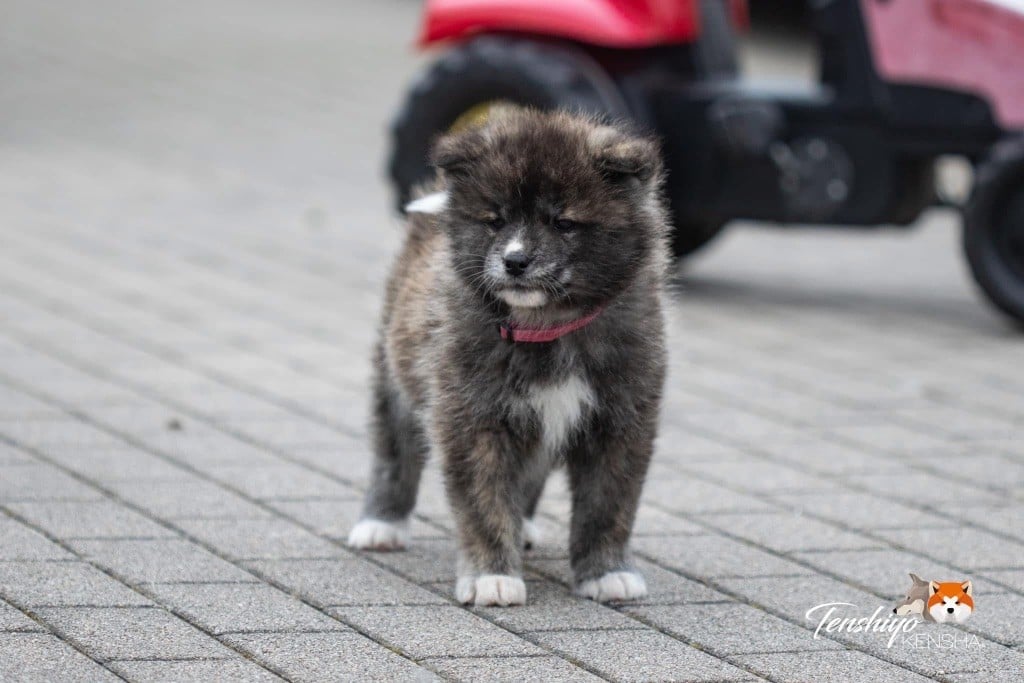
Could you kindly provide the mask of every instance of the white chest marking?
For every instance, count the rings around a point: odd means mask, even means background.
[[[529,395],[529,403],[536,413],[540,421],[542,429],[542,445],[547,452],[555,453],[564,445],[568,437],[578,425],[586,409],[594,405],[595,398],[589,383],[577,376],[571,376],[559,384],[535,386],[531,388]]]

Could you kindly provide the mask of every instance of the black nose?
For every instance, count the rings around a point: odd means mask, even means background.
[[[955,610],[954,609],[953,607],[946,608],[948,613],[953,614]]]
[[[518,276],[524,273],[532,260],[532,258],[522,251],[517,251],[504,255],[504,261],[505,269],[507,273],[513,276]]]

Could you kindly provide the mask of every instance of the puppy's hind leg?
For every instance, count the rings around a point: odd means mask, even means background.
[[[408,541],[408,518],[414,508],[421,474],[428,452],[428,445],[422,428],[407,402],[395,387],[381,363],[375,390],[373,412],[373,424],[375,453],[370,485],[359,522],[353,527],[348,538],[348,545],[353,548],[372,550],[396,550],[404,548]]]

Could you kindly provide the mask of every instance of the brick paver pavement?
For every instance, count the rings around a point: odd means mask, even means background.
[[[576,599],[566,590],[566,487],[555,480],[544,497],[541,523],[549,538],[528,561],[529,605],[518,609],[464,609],[452,603],[453,537],[437,470],[428,471],[408,553],[361,556],[342,545],[365,486],[368,361],[384,268],[401,237],[380,172],[386,121],[416,65],[407,46],[416,22],[417,5],[409,0],[191,3],[98,1],[89,4],[5,2],[0,31],[0,644],[0,680],[561,680],[868,680],[1019,681],[1024,670],[1024,442],[1024,354],[1020,334],[987,309],[971,286],[959,253],[956,216],[936,210],[912,233],[806,233],[739,226],[680,274],[672,301],[672,371],[659,446],[637,524],[636,555],[652,589],[644,602],[611,608]],[[822,602],[854,602],[845,614],[887,612],[908,586],[907,570],[935,579],[973,578],[979,612],[962,627],[924,626],[887,648],[887,633],[820,633],[804,613]]]

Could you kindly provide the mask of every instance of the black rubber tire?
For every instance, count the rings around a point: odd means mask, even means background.
[[[499,100],[546,109],[558,108],[603,115],[612,119],[629,118],[629,110],[615,83],[587,53],[570,45],[529,39],[498,36],[482,36],[450,50],[424,72],[412,88],[392,127],[393,145],[389,168],[399,210],[407,203],[412,189],[432,175],[426,159],[432,141],[451,126],[459,116],[475,105],[494,100]]]
[[[964,211],[964,245],[966,256],[975,280],[986,295],[997,307],[1020,323],[1024,323],[1024,137],[1016,137],[1002,141],[994,146],[988,158],[976,167],[973,191]]]
[[[688,224],[684,226],[676,224],[672,234],[670,245],[674,256],[678,258],[683,258],[688,256],[702,248],[714,239],[725,228],[726,222],[718,222],[706,224]]]

